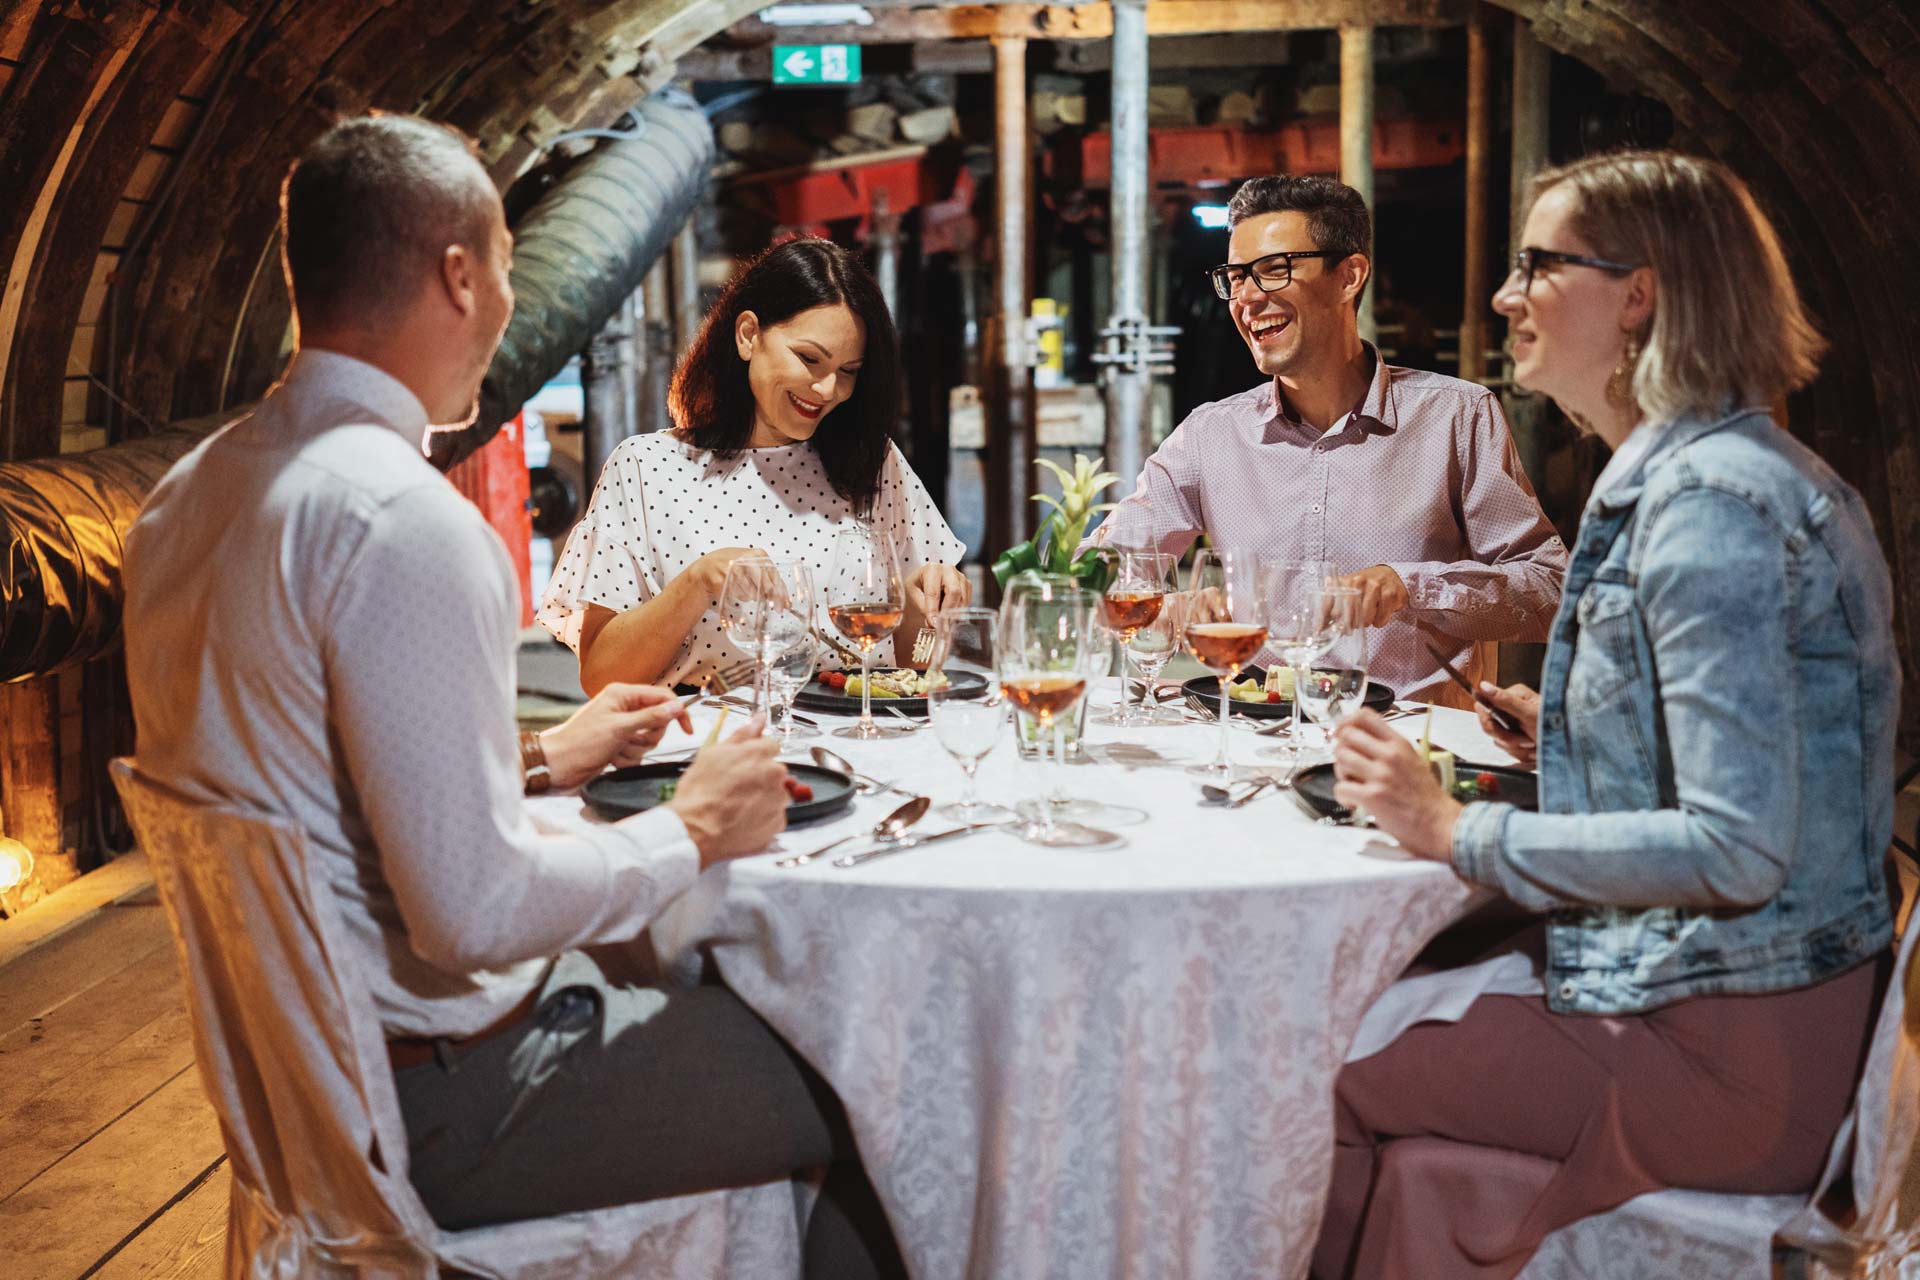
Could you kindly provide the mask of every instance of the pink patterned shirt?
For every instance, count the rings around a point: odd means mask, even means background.
[[[1558,604],[1568,557],[1524,474],[1495,396],[1482,386],[1438,374],[1387,365],[1376,357],[1374,376],[1360,405],[1323,435],[1287,413],[1272,382],[1195,409],[1148,459],[1132,493],[1097,529],[1093,541],[1182,553],[1204,532],[1219,547],[1246,547],[1304,558],[1327,558],[1341,574],[1385,563],[1406,582],[1411,607],[1372,633],[1368,649],[1369,675],[1407,697],[1437,696],[1448,679],[1423,648],[1423,628],[1470,679],[1493,678],[1493,641],[1544,641]]]

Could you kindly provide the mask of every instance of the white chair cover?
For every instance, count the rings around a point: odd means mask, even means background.
[[[800,1271],[796,1188],[785,1182],[450,1233],[436,1227],[408,1179],[408,1147],[382,1035],[360,975],[349,961],[331,891],[310,862],[303,832],[274,817],[190,802],[120,759],[112,773],[154,872],[184,973],[201,1077],[220,1120],[232,1171],[227,1258],[229,1280],[325,1276],[436,1277],[442,1268],[500,1277],[638,1276],[696,1280],[763,1280]]]
[[[1920,973],[1913,962],[1920,929],[1909,929],[1904,936],[1852,1111],[1836,1137],[1825,1173],[1811,1203],[1796,1197],[1764,1197],[1672,1190],[1646,1194],[1605,1213],[1571,1224],[1547,1237],[1522,1274],[1520,1280],[1654,1280],[1666,1277],[1777,1276],[1795,1280],[1920,1280],[1920,1185],[1908,1190],[1903,1211],[1902,1186],[1920,1174]],[[1843,1226],[1822,1210],[1829,1193],[1850,1171],[1852,1183],[1850,1222]]]

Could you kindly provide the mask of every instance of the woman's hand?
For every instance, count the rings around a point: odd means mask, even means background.
[[[1478,693],[1519,722],[1525,736],[1503,730],[1493,722],[1486,707],[1477,703],[1475,709],[1481,728],[1492,737],[1499,746],[1513,756],[1525,767],[1534,767],[1537,760],[1538,723],[1540,711],[1540,694],[1524,684],[1517,684],[1501,689],[1483,680],[1478,686]]]
[[[680,699],[668,689],[647,685],[612,683],[606,686],[564,723],[540,734],[554,789],[567,789],[584,784],[609,765],[622,766],[641,763],[646,752],[657,745],[669,725],[677,722],[689,733],[692,725]]]
[[[909,610],[928,622],[943,609],[963,607],[970,602],[971,588],[965,577],[954,568],[943,564],[928,564],[914,571],[905,582],[906,602]]]
[[[1413,747],[1372,710],[1361,709],[1334,730],[1335,799],[1348,808],[1364,807],[1380,828],[1390,834],[1411,854],[1438,861],[1450,861],[1453,828],[1463,806],[1444,793],[1430,768]]]
[[[766,556],[765,552],[753,548],[727,547],[706,553],[689,565],[682,575],[709,597],[709,606],[717,604],[722,594],[728,570],[735,561],[750,556]]]

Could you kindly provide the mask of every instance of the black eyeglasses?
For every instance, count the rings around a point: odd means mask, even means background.
[[[1347,256],[1334,251],[1289,251],[1267,255],[1245,264],[1224,264],[1206,271],[1216,294],[1222,300],[1230,300],[1241,282],[1249,278],[1264,291],[1271,292],[1287,287],[1292,278],[1292,265],[1295,260],[1320,259],[1339,259]]]
[[[1508,277],[1509,284],[1516,273],[1521,278],[1523,295],[1528,293],[1535,274],[1543,264],[1556,263],[1589,267],[1620,276],[1638,269],[1638,265],[1621,263],[1594,257],[1532,247],[1526,247],[1515,252],[1512,262],[1512,274]]]

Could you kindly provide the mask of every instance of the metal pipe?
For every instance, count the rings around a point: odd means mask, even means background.
[[[995,322],[988,353],[991,368],[988,380],[987,559],[1028,536],[1035,416],[1032,362],[1027,335],[1030,277],[1028,246],[1030,140],[1028,128],[1026,73],[1027,39],[1019,36],[994,37],[996,110],[997,266]]]
[[[669,315],[671,293],[667,261],[662,260],[655,263],[644,279],[638,296],[641,319],[636,338],[636,357],[641,366],[638,372],[642,388],[637,415],[638,430],[648,432],[669,429],[672,425],[668,409],[668,394],[677,360],[675,323],[679,314]]]
[[[1340,180],[1360,193],[1370,210],[1375,206],[1373,143],[1375,112],[1375,88],[1373,58],[1373,27],[1364,25],[1348,25],[1340,27]],[[1358,326],[1360,337],[1370,342],[1378,339],[1374,308],[1376,291],[1371,280],[1359,299]]]
[[[1490,56],[1485,6],[1475,3],[1468,20],[1468,93],[1466,139],[1466,169],[1463,313],[1459,334],[1459,376],[1471,380],[1483,380],[1490,308],[1487,243],[1491,138]]]
[[[1514,21],[1513,117],[1512,122],[1509,254],[1522,245],[1527,189],[1534,175],[1547,165],[1549,154],[1550,55],[1546,47],[1532,35],[1530,22],[1516,14]],[[1514,388],[1504,399],[1509,426],[1523,470],[1538,484],[1544,472],[1545,440],[1548,406],[1543,396],[1525,394]]]
[[[672,348],[676,358],[690,347],[704,318],[699,281],[699,249],[696,212],[688,217],[674,238],[671,255],[672,321]],[[660,315],[660,320],[664,324],[666,316]]]
[[[1147,125],[1149,76],[1146,0],[1112,0],[1111,145],[1110,226],[1111,230],[1111,290],[1109,328],[1148,325],[1149,138]],[[1129,481],[1140,472],[1147,452],[1152,375],[1142,362],[1109,365],[1106,372],[1106,459],[1108,467]]]
[[[637,309],[630,293],[591,341],[582,359],[581,374],[583,394],[582,451],[585,484],[591,490],[613,448],[637,431],[635,392],[635,322]]]
[[[900,232],[900,217],[891,212],[888,194],[884,188],[875,191],[872,198],[871,217],[876,281],[888,312],[898,328],[901,321],[898,305]]]

